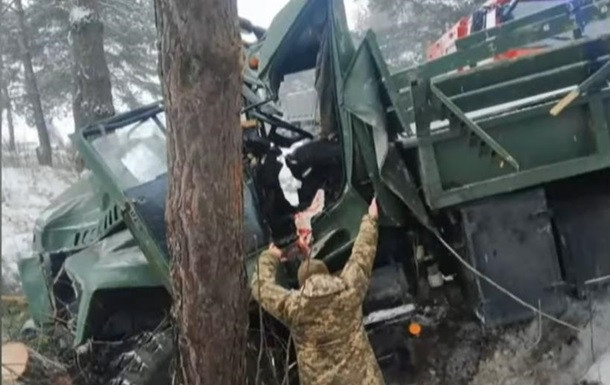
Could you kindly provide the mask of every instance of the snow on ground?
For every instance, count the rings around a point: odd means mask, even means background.
[[[586,375],[585,379],[591,382],[597,381],[603,384],[610,384],[610,351],[598,359],[598,360],[589,370]]]
[[[65,190],[76,178],[76,174],[71,171],[37,166],[20,168],[12,167],[2,167],[2,271],[4,287],[17,287],[17,262],[21,256],[26,255],[31,251],[32,232],[35,221],[39,215],[49,204],[51,199]]]
[[[579,326],[580,331],[576,332],[559,325],[536,320],[525,326],[506,329],[502,334],[499,342],[487,359],[480,362],[478,370],[471,383],[473,385],[543,385],[547,384],[558,385],[610,385],[610,287],[591,293],[591,300],[577,301],[570,301],[570,306],[563,318]]]
[[[93,14],[93,10],[90,9],[85,7],[80,6],[76,6],[72,8],[72,9],[69,16],[71,25],[72,24],[77,24],[82,23],[82,22]]]

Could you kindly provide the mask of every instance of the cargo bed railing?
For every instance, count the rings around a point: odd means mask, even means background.
[[[417,151],[420,182],[429,206],[434,209],[450,206],[485,197],[610,167],[610,89],[607,84],[610,55],[610,33],[593,38],[580,38],[588,23],[596,22],[610,23],[608,11],[610,0],[582,0],[568,2],[529,16],[472,35],[457,42],[458,51],[428,63],[390,74],[372,32],[368,33],[363,42],[367,47],[379,77],[381,93],[390,131],[403,133],[396,140],[408,151]],[[570,31],[574,33],[575,39],[557,47],[515,59],[503,60],[476,66],[480,62],[512,49],[522,47]],[[563,100],[565,105],[559,115],[550,113]],[[570,93],[577,97],[565,98]]]
[[[456,47],[457,51],[430,62],[393,73],[391,77],[392,81],[398,89],[409,88],[411,80],[425,78],[430,78],[469,66],[474,66],[479,62],[513,49],[520,48],[573,30],[576,39],[580,36],[588,23],[609,19],[610,0],[571,0],[543,11],[499,25],[499,26],[481,31],[456,41]]]
[[[610,0],[573,0],[531,15],[502,24],[496,27],[478,32],[456,41],[456,52],[427,63],[402,70],[398,70],[385,79],[391,79],[392,87],[398,91],[396,96],[397,104],[401,106],[407,106],[407,116],[410,121],[414,122],[410,89],[411,83],[417,79],[430,79],[443,74],[452,73],[475,66],[480,62],[494,57],[507,51],[529,45],[568,32],[573,32],[575,38],[580,37],[589,23],[609,21],[609,14]],[[375,36],[371,33],[366,38],[374,40],[377,46]],[[406,134],[414,134],[413,129],[407,128]],[[396,113],[393,106],[389,111]]]

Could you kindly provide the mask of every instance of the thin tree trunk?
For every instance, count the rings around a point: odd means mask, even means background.
[[[5,103],[4,91],[3,68],[2,47],[1,43],[0,45],[0,133],[2,132],[3,124],[3,110],[4,112],[6,101]],[[2,9],[2,1],[0,0],[0,9]]]
[[[112,116],[115,112],[112,99],[110,75],[104,52],[103,39],[103,25],[99,16],[99,6],[97,0],[75,0],[75,4],[70,14],[70,31],[72,39],[72,49],[74,60],[73,74],[74,78],[73,113],[75,129],[81,128],[96,121]]]
[[[27,94],[28,98],[33,110],[34,119],[38,134],[39,144],[38,160],[41,165],[52,165],[52,157],[50,141],[45,121],[38,87],[35,74],[33,69],[28,32],[25,21],[25,17],[21,0],[14,0],[14,5],[16,9],[20,31],[19,36],[19,41],[24,69]]]
[[[3,110],[6,110],[7,121],[8,125],[9,137],[9,142],[8,147],[9,151],[15,151],[16,147],[15,145],[14,128],[12,113],[12,104],[8,90],[7,82],[4,78],[4,73],[3,58],[0,53],[0,132],[2,131],[2,114]],[[2,51],[2,46],[0,46],[0,52]],[[1,0],[0,4],[2,4]]]
[[[0,90],[0,92],[4,94],[4,106],[6,113],[9,135],[9,151],[15,151],[16,149],[14,129],[14,124],[12,112],[12,102],[6,84],[3,84],[3,90]]]
[[[5,104],[3,94],[4,85],[4,81],[3,72],[4,72],[2,52],[3,52],[2,37],[0,37],[0,133],[2,133],[2,129],[3,119],[2,117]],[[4,7],[3,0],[0,0],[0,14],[0,24],[3,20],[2,19]]]
[[[245,358],[248,298],[242,242],[243,199],[242,194],[241,132],[239,122],[241,79],[241,41],[239,33],[236,0],[159,0],[161,19],[157,21],[162,30],[161,68],[168,125],[168,149],[170,180],[166,215],[169,248],[173,258],[171,271],[174,299],[174,313],[178,334],[179,354],[176,373],[180,382],[191,385],[211,384],[238,385],[245,384]]]

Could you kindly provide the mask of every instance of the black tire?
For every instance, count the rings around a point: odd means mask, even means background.
[[[175,351],[174,346],[171,328],[167,328],[157,333],[148,332],[144,333],[138,337],[133,349],[123,353],[113,361],[113,366],[118,374],[110,382],[111,385],[171,385],[170,366]]]

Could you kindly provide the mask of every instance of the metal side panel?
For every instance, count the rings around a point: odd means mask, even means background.
[[[610,282],[610,195],[584,195],[575,199],[555,201],[553,207],[554,219],[561,242],[561,252],[567,281],[582,293],[589,282],[597,282],[601,283]]]
[[[471,262],[484,274],[525,301],[551,314],[558,314],[566,308],[565,295],[557,289],[562,280],[560,268],[544,191],[540,188],[491,198],[473,203],[461,209],[466,239]],[[481,279],[474,278],[475,312],[485,325],[494,326],[506,324],[531,318],[534,313]]]
[[[19,274],[23,292],[27,300],[29,313],[36,323],[41,324],[52,323],[54,310],[51,301],[51,294],[47,285],[50,284],[45,273],[45,267],[43,261],[37,253],[32,256],[19,260],[18,265]]]

